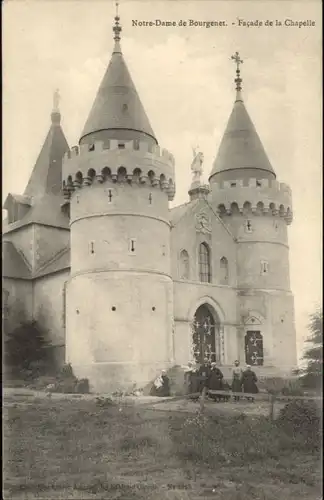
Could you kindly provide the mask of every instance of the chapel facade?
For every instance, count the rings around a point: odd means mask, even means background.
[[[114,387],[142,386],[154,378],[161,370],[193,361],[199,363],[206,357],[220,365],[225,376],[236,359],[253,366],[258,376],[288,375],[297,365],[293,294],[290,290],[288,226],[292,221],[292,200],[289,186],[279,182],[245,106],[242,95],[239,54],[232,56],[236,64],[236,94],[232,111],[206,186],[201,181],[203,155],[196,150],[192,164],[193,180],[190,186],[188,203],[169,209],[176,192],[175,157],[159,145],[127,67],[121,50],[119,17],[115,16],[114,46],[111,58],[77,146],[70,148],[63,133],[57,95],[51,117],[51,126],[23,195],[9,194],[4,205],[8,215],[3,232],[3,309],[9,331],[18,321],[34,319],[49,333],[59,363],[70,362],[77,377],[88,377],[93,390],[104,391]]]

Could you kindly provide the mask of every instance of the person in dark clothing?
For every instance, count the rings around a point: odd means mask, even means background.
[[[230,384],[226,381],[223,380],[223,391],[230,392],[231,388]],[[221,395],[221,400],[225,402],[228,402],[230,400],[231,396],[227,395]]]
[[[210,374],[210,366],[209,359],[205,358],[203,363],[200,367],[198,371],[199,388],[199,392],[202,392],[205,387],[208,391],[208,382]]]
[[[234,366],[232,374],[232,384],[231,388],[233,393],[238,393],[242,392],[242,378],[243,372],[241,368],[240,367],[240,363],[237,359],[234,363]],[[234,401],[239,401],[239,396],[234,396]]]
[[[242,377],[242,381],[243,391],[246,393],[257,394],[259,391],[257,385],[256,386],[257,378],[255,372],[253,372],[250,365],[247,365],[246,370],[243,372]],[[248,397],[247,399],[253,402],[254,402],[254,398],[252,397]]]
[[[154,382],[150,393],[152,396],[165,397],[169,397],[170,395],[170,381],[168,376],[167,375],[165,370],[162,370],[161,374]]]
[[[223,374],[219,368],[217,366],[215,362],[211,363],[211,368],[208,380],[208,389],[212,391],[223,390]],[[212,394],[211,396],[213,400],[218,402],[219,401],[223,399],[223,395]]]

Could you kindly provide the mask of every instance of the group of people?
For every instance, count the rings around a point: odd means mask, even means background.
[[[231,396],[222,394],[218,394],[213,391],[231,391],[235,402],[240,399],[240,393],[254,394],[258,393],[257,380],[256,374],[248,364],[244,371],[240,366],[240,362],[236,359],[232,372],[232,380],[230,385],[225,380],[222,372],[215,362],[211,362],[206,358],[203,363],[198,368],[191,363],[188,363],[188,367],[185,373],[185,381],[186,393],[194,395],[200,394],[205,390],[209,397],[217,401],[228,401]],[[161,374],[157,377],[153,383],[150,394],[153,396],[166,397],[170,396],[170,381],[165,370],[162,370]],[[254,401],[253,397],[249,396],[247,399]]]
[[[213,391],[225,391],[229,392],[231,390],[234,394],[234,400],[237,401],[241,398],[238,393],[245,393],[254,394],[258,393],[257,380],[256,375],[249,364],[244,371],[240,366],[240,362],[236,359],[232,372],[232,380],[230,385],[225,380],[222,372],[215,362],[210,363],[206,358],[199,368],[194,367],[191,362],[188,365],[188,369],[185,374],[185,382],[187,390],[187,395],[201,393],[205,389],[208,395],[216,401],[228,401],[231,396],[219,394],[213,394]],[[254,398],[250,396],[248,399],[254,402]]]

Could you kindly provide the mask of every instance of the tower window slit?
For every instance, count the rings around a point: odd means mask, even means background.
[[[261,261],[261,274],[263,275],[268,274],[268,262],[264,261]]]
[[[252,231],[252,224],[251,220],[247,219],[249,220],[246,220],[245,225],[246,232],[247,232],[251,233]]]
[[[136,252],[136,239],[132,238],[129,241],[129,253],[131,254],[135,254]]]

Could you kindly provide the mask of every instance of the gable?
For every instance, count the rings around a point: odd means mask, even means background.
[[[28,264],[22,252],[18,251],[12,242],[4,241],[3,244],[2,256],[3,272],[3,278],[29,279],[31,279],[32,274],[31,269]]]
[[[184,234],[188,235],[190,233],[192,238],[199,236],[200,239],[204,237],[209,238],[217,233],[218,237],[229,243],[233,243],[236,239],[228,227],[224,223],[213,208],[208,199],[198,199],[182,206],[176,207],[172,210],[172,216],[171,221],[172,225],[171,238],[176,238],[180,235]]]
[[[30,209],[32,204],[32,201],[30,197],[22,195],[18,195],[11,193],[9,193],[3,207],[7,212],[7,224],[11,224],[23,219]]]

